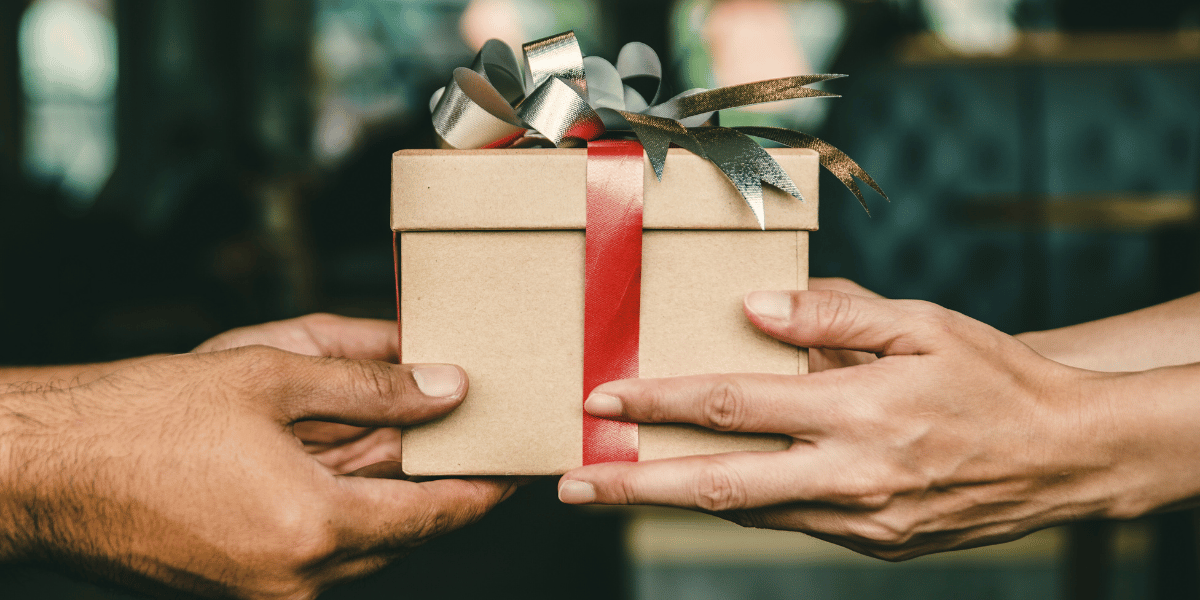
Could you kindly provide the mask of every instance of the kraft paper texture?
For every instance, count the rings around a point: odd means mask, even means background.
[[[470,390],[462,406],[445,418],[403,431],[403,469],[409,475],[557,475],[581,464],[584,273],[584,182],[587,155],[575,150],[406,151],[394,155],[393,227],[398,230],[402,359],[407,363],[452,363],[462,365],[470,377]],[[767,230],[761,232],[745,203],[714,166],[694,156],[672,150],[661,184],[650,173],[645,195],[640,340],[641,377],[738,372],[795,374],[807,372],[807,353],[758,332],[742,314],[742,296],[757,289],[803,289],[807,287],[808,230],[816,227],[818,155],[808,150],[771,150],[808,200],[803,204],[773,189],[767,197]],[[743,450],[780,450],[788,441],[776,436],[722,434],[683,425],[642,425],[639,429],[639,460]],[[463,162],[487,166],[481,175],[465,176]]]

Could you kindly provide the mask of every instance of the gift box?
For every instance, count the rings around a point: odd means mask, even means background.
[[[524,149],[406,150],[394,154],[391,224],[395,237],[402,359],[407,363],[449,363],[461,365],[470,377],[470,390],[461,406],[446,417],[403,430],[402,465],[409,475],[556,475],[583,464],[587,443],[583,410],[585,357],[585,230],[588,219],[588,149]],[[749,291],[804,289],[807,283],[808,232],[817,228],[819,155],[814,150],[785,148],[768,151],[796,185],[804,200],[764,186],[765,231],[736,188],[714,163],[683,149],[671,148],[660,181],[646,157],[641,168],[643,204],[635,375],[645,377],[738,372],[797,374],[807,372],[806,352],[760,333],[743,315],[742,299]],[[636,460],[747,450],[779,450],[788,440],[775,436],[717,433],[690,425],[636,425]]]
[[[668,98],[662,85],[662,65],[655,51],[640,43],[625,44],[615,62],[583,54],[572,32],[566,32],[522,45],[521,64],[508,44],[492,39],[431,98],[432,125],[444,150],[400,151],[393,156],[392,224],[395,239],[402,359],[410,363],[456,363],[466,368],[472,384],[463,405],[442,419],[404,430],[402,466],[409,475],[547,475],[598,462],[649,460],[690,455],[786,448],[787,438],[721,433],[685,425],[641,425],[594,418],[582,412],[583,401],[594,387],[613,379],[738,372],[797,374],[807,372],[806,352],[763,335],[743,316],[742,299],[749,291],[803,289],[807,284],[808,232],[817,228],[817,168],[830,170],[867,208],[856,177],[883,196],[883,191],[848,155],[813,135],[774,127],[720,127],[720,110],[780,100],[836,96],[809,86],[841,77],[833,74],[799,75],[708,90],[692,89]],[[753,138],[760,138],[789,147],[765,151]]]

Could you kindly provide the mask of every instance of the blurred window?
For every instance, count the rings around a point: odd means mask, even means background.
[[[951,48],[965,54],[987,54],[998,55],[1006,53],[1017,44],[1019,37],[1014,15],[1020,0],[925,0],[923,5],[930,29]]]
[[[519,51],[520,44],[565,30],[574,29],[586,54],[600,54],[607,38],[599,0],[317,0],[315,45],[318,105],[314,151],[319,160],[328,165],[335,164],[352,150],[370,129],[407,120],[428,119],[428,101],[433,91],[446,83],[455,67],[468,66],[474,53],[488,38],[501,38]]]
[[[675,6],[671,27],[672,40],[684,88],[710,88],[802,74],[828,72],[843,44],[847,26],[847,13],[841,2],[834,0],[682,0]],[[722,125],[767,125],[815,128],[824,122],[829,106],[828,101],[806,99],[772,103],[744,109],[721,111]]]
[[[25,170],[31,178],[59,187],[76,210],[89,207],[112,173],[116,159],[115,128],[115,99],[117,72],[117,47],[110,0],[36,0],[25,13],[21,24],[19,42],[23,86],[27,108]]]

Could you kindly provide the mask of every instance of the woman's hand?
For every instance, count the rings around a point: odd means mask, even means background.
[[[846,284],[824,282],[807,292],[755,292],[746,298],[746,314],[762,331],[789,343],[818,350],[816,373],[799,376],[736,374],[609,382],[596,388],[584,407],[595,416],[642,422],[691,423],[722,431],[781,433],[794,438],[788,451],[701,456],[642,463],[612,463],[587,466],[566,473],[560,483],[560,497],[567,503],[654,504],[701,509],[749,526],[803,531],[869,555],[891,560],[1011,540],[1041,528],[1079,518],[1134,516],[1163,503],[1148,497],[1164,467],[1148,468],[1156,431],[1114,400],[1130,385],[1129,376],[1082,371],[1047,360],[1017,340],[979,322],[927,302],[888,300],[832,289]],[[1195,438],[1197,417],[1175,421]],[[1176,410],[1181,417],[1196,413],[1194,387],[1190,404]],[[1179,485],[1175,498],[1186,497],[1197,487]],[[1196,441],[1176,448],[1195,448]]]

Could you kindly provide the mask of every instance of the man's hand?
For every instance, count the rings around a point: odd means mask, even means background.
[[[424,540],[474,521],[513,490],[511,483],[482,479],[415,482],[341,475],[347,468],[315,461],[292,431],[298,422],[327,421],[362,427],[395,427],[438,417],[459,404],[468,389],[464,372],[450,365],[397,366],[381,362],[309,357],[262,346],[144,360],[84,386],[0,395],[0,559],[51,560],[74,565],[89,573],[152,591],[179,590],[206,595],[263,598],[309,598],[333,583],[371,572]],[[385,464],[367,469],[372,475],[389,474]]]
[[[804,292],[757,292],[746,297],[746,314],[759,328],[782,341],[827,352],[848,350],[877,354],[880,359],[801,376],[746,374],[615,381],[597,387],[584,406],[594,416],[642,422],[692,423],[718,430],[788,434],[794,440],[788,451],[716,455],[637,463],[614,463],[586,466],[567,473],[560,483],[560,497],[567,503],[653,504],[702,509],[749,526],[803,531],[869,555],[892,560],[1010,540],[1051,525],[1079,518],[1128,517],[1197,496],[1196,476],[1180,477],[1181,468],[1195,474],[1200,441],[1196,394],[1197,370],[1140,374],[1101,374],[1069,368],[1044,358],[1019,341],[960,314],[925,302],[888,300],[827,290]]]
[[[235,329],[221,334],[201,344],[192,352],[208,352],[254,345],[264,345],[300,354],[361,360],[375,360],[395,363],[399,361],[399,340],[396,321],[351,318],[328,314],[312,314],[297,318]],[[378,474],[393,471],[387,463],[399,464],[401,448],[400,428],[393,427],[358,427],[341,423],[308,420],[295,423],[292,431],[317,460],[341,474],[352,472]],[[370,471],[359,471],[369,467]]]

